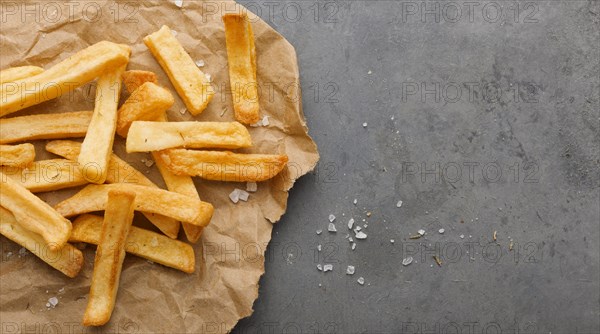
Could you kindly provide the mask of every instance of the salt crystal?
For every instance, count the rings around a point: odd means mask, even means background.
[[[263,126],[263,122],[264,121],[260,120],[259,121],[255,123],[250,125],[250,127],[258,127]]]
[[[360,231],[362,228],[361,227],[357,225],[355,229],[354,230],[355,233],[359,233],[357,232]]]
[[[356,205],[357,203],[357,199],[354,199],[353,204]]]
[[[207,81],[211,82],[212,77],[211,76],[211,75],[207,73],[205,74]]]
[[[49,308],[50,308],[51,305],[48,303],[46,303],[46,307]]]
[[[19,256],[23,256],[27,255],[27,249],[26,249],[22,247],[22,248],[19,249]]]
[[[251,192],[256,192],[257,190],[257,183],[255,182],[247,182],[246,187],[246,191]]]
[[[238,189],[239,199],[245,202],[247,201],[249,197],[249,193],[243,190]]]
[[[400,208],[402,206],[403,202],[402,200],[399,200],[396,205],[397,208]]]
[[[13,253],[12,252],[8,252],[6,256],[8,258],[10,258],[11,257]]]
[[[60,291],[57,292],[61,293],[64,293],[65,288],[64,287],[58,290]]]
[[[321,251],[322,250],[322,246],[319,244],[317,247],[318,251]]]
[[[409,265],[413,262],[413,258],[410,256],[408,257],[403,259],[402,263],[404,266],[408,266]]]
[[[443,234],[445,231],[445,229],[442,228],[437,231],[441,234]]]
[[[205,64],[206,63],[202,60],[198,60],[194,63],[199,67],[203,67]]]
[[[356,246],[356,243],[353,243],[351,249],[354,250],[355,250]]]
[[[425,234],[425,230],[421,229],[417,231],[419,235],[423,236]]]
[[[354,220],[352,217],[348,222],[348,229],[352,229],[352,228],[354,224]]]
[[[52,297],[48,299],[48,304],[50,304],[50,307],[54,308],[59,302],[57,298],[56,297]]]
[[[269,119],[269,117],[268,116],[264,116],[262,120],[262,125],[264,126],[268,126],[270,124]]]
[[[317,268],[320,272],[321,270],[322,272],[323,268],[321,264],[317,264]]]
[[[462,233],[460,236],[461,239],[464,239],[464,235]]]
[[[331,214],[330,214],[328,218],[330,222],[332,222],[336,219],[335,215]]]
[[[390,241],[392,244],[396,241],[394,239],[390,239]]]
[[[354,236],[358,239],[365,239],[367,238],[367,234],[366,234],[363,232],[359,232]]]
[[[372,71],[370,70],[369,69],[368,74],[372,74]]]
[[[181,113],[179,114],[183,114],[182,115],[186,113],[187,109],[185,108],[181,108],[179,112]]]
[[[365,122],[361,125],[365,128],[369,125],[367,124],[369,123]]]
[[[351,237],[348,238],[349,242],[353,242],[353,238]]]
[[[234,203],[236,204],[238,203],[240,198],[239,189],[234,189],[229,195],[230,200]]]
[[[177,36],[178,33],[176,32],[178,31],[172,30],[171,31],[172,35]]]
[[[183,0],[174,0],[174,3],[177,7],[182,8],[183,4]]]
[[[355,272],[355,267],[350,265],[348,265],[346,272],[349,275],[353,275]]]
[[[323,271],[325,272],[334,270],[333,269],[333,265],[331,264],[326,264],[323,267]]]
[[[359,277],[357,280],[357,281],[360,285],[364,285],[365,281],[366,280],[362,277]]]
[[[147,160],[143,163],[148,167],[151,167],[154,163],[154,161],[152,160]]]
[[[317,231],[316,229],[316,234],[319,235],[323,232],[321,231],[323,230],[319,229]]]
[[[335,226],[335,224],[331,223],[329,223],[328,227],[328,231],[331,232],[337,232],[337,230]]]

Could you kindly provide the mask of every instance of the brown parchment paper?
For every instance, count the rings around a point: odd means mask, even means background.
[[[216,206],[212,222],[196,245],[196,273],[187,274],[129,255],[125,259],[116,306],[109,324],[99,329],[81,327],[82,317],[87,304],[95,247],[89,245],[84,251],[86,264],[77,278],[70,279],[53,269],[31,254],[21,255],[19,246],[1,236],[0,289],[0,321],[2,333],[32,332],[43,333],[117,332],[122,333],[172,332],[217,333],[229,332],[239,319],[251,315],[253,302],[257,299],[259,278],[264,272],[264,253],[271,238],[272,225],[285,213],[289,190],[296,179],[313,169],[319,158],[316,145],[309,136],[301,106],[299,72],[294,48],[279,34],[253,14],[249,13],[255,34],[261,113],[269,117],[269,126],[250,128],[255,146],[242,152],[285,153],[290,157],[289,167],[274,179],[258,184],[258,192],[251,194],[249,202],[231,203],[227,195],[235,188],[245,189],[245,184],[214,182],[195,179],[201,198]],[[169,111],[169,120],[230,121],[234,120],[231,100],[222,14],[246,9],[230,1],[183,1],[182,9],[169,1],[135,2],[96,1],[71,2],[69,3],[44,1],[3,4],[0,28],[0,68],[24,65],[35,65],[47,68],[83,48],[102,40],[130,44],[133,52],[128,69],[146,69],[158,74],[160,84],[170,89],[176,97],[176,104]],[[205,61],[203,71],[211,75],[216,94],[208,108],[197,117],[181,112],[184,106],[167,77],[141,39],[164,24],[169,25],[193,59]],[[93,82],[67,95],[9,116],[93,109],[94,87]],[[155,166],[148,167],[143,161],[152,159],[148,154],[125,154],[123,139],[116,138],[114,151],[160,186],[165,186]],[[80,189],[40,194],[52,206]],[[37,160],[54,157],[43,149],[46,141],[36,141]],[[152,228],[142,215],[136,214],[134,225]],[[56,308],[46,308],[49,297],[56,297],[60,300]],[[181,231],[179,239],[186,240]]]

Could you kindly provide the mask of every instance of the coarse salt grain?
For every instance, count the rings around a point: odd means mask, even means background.
[[[182,8],[183,4],[183,0],[174,0],[174,3],[177,7]]]
[[[321,251],[322,249],[322,245],[319,244],[317,247],[318,251]]]
[[[154,165],[154,161],[152,160],[147,160],[144,162],[145,166],[150,167]]]
[[[333,265],[331,264],[326,264],[323,267],[323,271],[325,272],[334,270],[333,269]]]
[[[352,217],[348,222],[348,229],[352,229],[354,224],[354,220]]]
[[[57,298],[56,297],[52,297],[48,299],[48,303],[52,308],[56,307],[56,304],[57,306],[59,302]]]
[[[337,230],[334,223],[329,223],[328,227],[328,231],[331,232],[337,232]]]
[[[437,231],[441,234],[443,234],[445,231],[445,229],[442,228]]]
[[[357,203],[357,199],[354,199],[353,202],[354,205],[358,204]]]
[[[365,122],[361,125],[365,128],[369,125],[367,124],[369,123]]]
[[[206,63],[202,60],[198,60],[194,63],[199,67],[203,67],[205,64]]]
[[[356,243],[352,243],[351,249],[354,250],[355,250],[356,246]]]
[[[321,231],[323,230],[319,229],[317,231],[316,229],[316,234],[319,235],[323,232]]]
[[[350,265],[348,265],[346,272],[349,275],[353,275],[355,272],[355,267]]]
[[[207,81],[211,82],[212,76],[209,74],[207,73],[205,74]]]
[[[395,243],[395,240],[394,239],[390,239],[390,243],[393,243],[391,244]]]
[[[187,109],[186,108],[181,108],[179,111],[181,115],[182,113],[182,115],[186,113]]]
[[[247,182],[246,187],[246,191],[251,192],[256,192],[257,190],[257,183],[255,182]]]
[[[357,280],[357,281],[360,285],[364,285],[365,281],[366,280],[362,277],[359,277]]]
[[[262,120],[262,124],[263,126],[267,126],[270,125],[269,118],[269,116],[264,116]]]
[[[234,189],[229,195],[230,200],[234,203],[236,204],[238,203],[240,198],[238,197],[240,196],[239,191],[238,189]]]
[[[365,239],[367,238],[367,234],[363,233],[365,232],[360,231],[355,235],[356,239]]]
[[[413,258],[410,256],[408,257],[403,259],[402,263],[404,266],[408,266],[409,265],[413,262]]]
[[[417,231],[419,235],[423,236],[425,234],[425,230],[421,229]]]
[[[335,215],[331,214],[330,214],[328,218],[330,222],[332,222],[336,219]]]
[[[249,193],[243,190],[239,189],[238,189],[239,199],[246,202],[247,201],[249,197]]]
[[[323,268],[321,264],[317,264],[317,268],[320,272],[321,270],[322,272]]]
[[[399,200],[396,205],[397,208],[400,208],[402,206],[403,202],[402,200]]]

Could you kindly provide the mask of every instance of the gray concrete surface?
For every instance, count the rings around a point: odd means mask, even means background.
[[[599,34],[600,6],[597,1],[441,2],[349,1],[322,2],[304,1],[262,2],[242,1],[289,39],[296,48],[301,69],[304,109],[313,138],[318,142],[322,158],[317,170],[299,181],[291,193],[288,212],[274,230],[254,315],[240,322],[233,333],[596,333],[600,332],[599,239],[600,136],[599,91]],[[350,232],[345,226],[350,216],[362,224],[368,220],[367,239],[358,241],[354,252],[345,236]],[[329,213],[336,215],[337,233],[326,232]],[[318,272],[317,264],[333,263],[333,272]],[[408,239],[421,228],[427,232],[422,239]],[[354,276],[345,275],[347,264],[357,267]],[[402,267],[402,258],[413,256],[413,264]],[[440,256],[442,266],[435,264],[432,255]],[[361,275],[366,280],[363,287],[356,282]]]

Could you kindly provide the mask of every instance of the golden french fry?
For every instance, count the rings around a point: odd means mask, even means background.
[[[35,66],[21,66],[17,67],[10,68],[0,71],[0,85],[5,84],[3,83],[13,82],[39,74],[45,70],[43,68]]]
[[[208,148],[231,149],[250,147],[252,142],[249,132],[241,123],[235,122],[158,122],[136,121],[133,122],[127,135],[126,148],[128,153],[137,152],[157,151],[166,149],[179,147],[190,148]]]
[[[24,141],[44,139],[71,138],[80,137],[84,137],[86,133],[91,120],[93,112],[89,111],[82,111],[80,112],[73,112],[50,114],[24,116],[2,119],[0,119],[0,144],[5,144]]]
[[[96,88],[95,109],[84,140],[81,146],[78,162],[84,168],[83,176],[90,182],[98,184],[104,183],[107,177],[109,160],[111,155],[117,123],[117,113],[122,81],[122,74],[125,72],[126,64],[112,71],[106,73],[99,77]]]
[[[37,75],[2,85],[0,92],[0,117],[17,111],[52,99],[67,93],[99,76],[110,69],[117,68],[127,63],[131,50],[129,46],[103,41],[82,50],[56,65]]]
[[[158,186],[151,181],[140,172],[133,167],[122,160],[118,156],[113,153],[109,161],[109,172],[106,181],[108,183],[120,183],[133,184],[158,188]],[[46,146],[47,151],[73,161],[76,161],[80,150],[81,144],[73,141],[59,140],[49,142]],[[180,226],[179,222],[172,218],[158,214],[150,213],[143,213],[146,218],[164,233],[171,238],[177,238]]]
[[[139,87],[143,84],[147,82],[152,82],[150,83],[158,84],[158,80],[156,75],[154,72],[139,70],[129,70],[124,73],[123,77],[123,81],[127,91],[131,94]]]
[[[145,37],[144,42],[152,53],[168,76],[181,98],[192,115],[198,115],[206,108],[208,104],[213,98],[214,92],[210,82],[206,76],[196,65],[192,59],[179,42],[173,35],[170,28],[164,24],[161,29]]]
[[[58,250],[53,250],[48,248],[44,239],[39,235],[27,230],[17,223],[16,219],[10,211],[0,206],[0,233],[14,242],[27,249],[49,265],[72,278],[77,276],[83,265],[84,260],[82,252],[68,243]]]
[[[33,162],[32,164],[24,169],[4,166],[0,167],[0,171],[17,183],[34,193],[51,191],[83,185],[88,183],[83,176],[80,171],[78,163],[70,160],[62,159],[52,159]]]
[[[256,55],[253,30],[246,13],[235,13],[226,14],[222,17],[225,28],[225,35],[229,69],[230,83],[232,92],[235,115],[236,120],[246,124],[253,124],[259,121],[259,103],[258,86],[256,70]]]
[[[288,159],[287,155],[245,154],[241,154],[225,151],[200,151],[181,149],[169,149],[159,152],[161,157],[172,172],[178,175],[185,175],[198,176],[208,180],[242,182],[257,182],[269,179],[277,175],[286,166]]]
[[[122,190],[131,191],[136,193],[136,199],[135,203],[137,211],[147,212],[161,214],[187,223],[202,226],[211,219],[214,209],[211,204],[180,194],[161,189],[136,185],[118,183],[107,185],[88,185],[72,197],[63,201],[55,206],[56,210],[64,216],[69,217],[85,213],[104,210],[107,202],[107,193],[111,190]]]
[[[143,84],[135,91],[132,94],[121,107],[118,112],[117,132],[121,137],[126,137],[132,122],[138,120],[153,120],[162,114],[174,104],[174,97],[169,91],[151,82],[148,82]]]
[[[135,193],[122,190],[110,190],[107,195],[107,203],[94,263],[89,299],[83,320],[83,326],[100,326],[106,324],[110,319],[115,304],[123,262],[126,253],[125,246],[131,227],[134,213]]]
[[[50,206],[25,188],[7,176],[0,172],[0,202],[3,207],[11,211],[18,223],[26,229],[42,236],[51,250],[57,250],[64,246],[68,239],[71,229],[71,223]]]
[[[29,143],[14,145],[0,145],[0,166],[5,166],[18,167],[23,168],[29,165],[34,161],[35,157],[35,147]]]
[[[132,226],[126,241],[125,248],[127,252],[154,262],[188,273],[193,273],[195,266],[195,259],[193,247],[183,242],[171,239],[158,233]],[[95,215],[85,214],[76,218],[73,222],[73,229],[70,238],[70,242],[83,242],[97,245],[99,243],[103,218]]]

